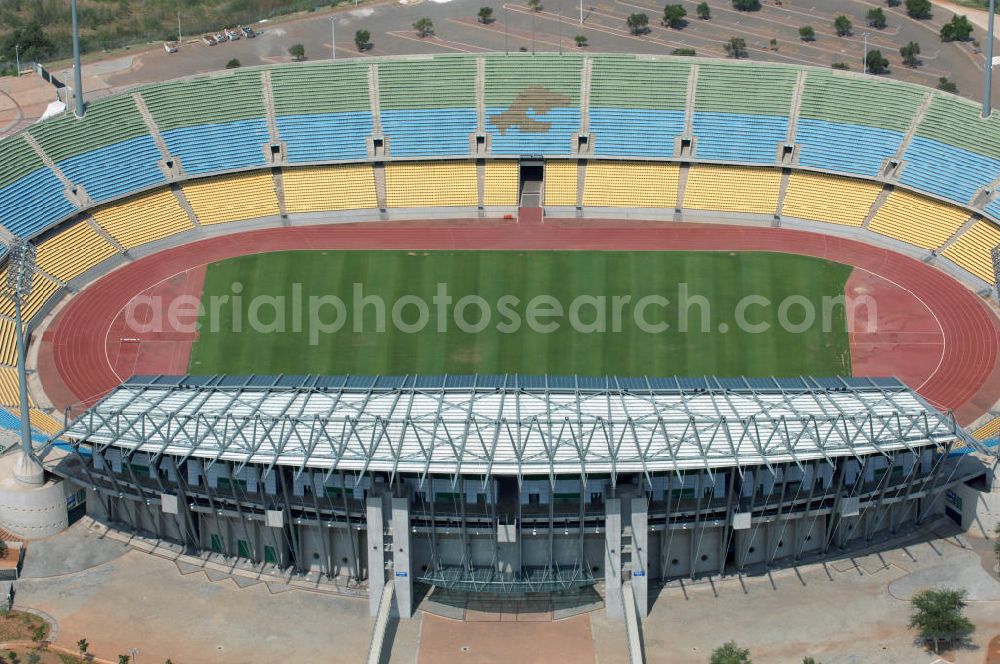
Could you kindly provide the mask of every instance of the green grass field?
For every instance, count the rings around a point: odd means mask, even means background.
[[[753,376],[850,375],[850,353],[843,306],[827,307],[829,326],[823,327],[824,298],[842,296],[851,267],[822,260],[785,254],[705,252],[308,251],[249,255],[209,265],[206,277],[200,337],[192,348],[190,371],[199,374],[341,374],[482,373]],[[483,332],[462,331],[454,322],[455,305],[464,295],[479,295],[490,305],[491,319]],[[420,332],[404,331],[392,326],[392,304],[405,295],[418,295],[427,303],[427,324]],[[789,296],[805,297],[816,312],[816,323],[800,333],[779,327],[779,303]],[[528,303],[538,295],[551,295],[563,306],[563,318],[535,318],[536,324],[558,322],[558,329],[548,334],[528,327]],[[744,320],[771,325],[766,332],[753,333],[737,330],[736,305],[747,295],[764,296],[772,305],[748,307]],[[364,296],[379,295],[386,303],[386,331],[376,332],[377,312],[371,305],[355,316],[355,284],[361,284]],[[688,332],[680,329],[679,286],[686,282],[690,299],[701,295],[711,304],[706,327],[700,306],[690,305]],[[310,297],[337,296],[344,304],[343,328],[329,334],[310,324],[310,308],[330,327],[339,314],[335,305],[310,303]],[[453,300],[445,313],[444,332],[438,332],[439,309],[432,299],[443,282]],[[598,315],[599,298],[580,301],[575,329],[569,316],[571,304],[580,295],[605,297],[603,315]],[[399,311],[402,323],[415,326],[422,312],[411,301]],[[666,296],[670,305],[651,300],[636,323],[636,306],[644,296]],[[463,319],[472,325],[480,321],[480,308],[468,306]],[[787,318],[795,324],[803,320],[803,308],[792,306]],[[233,283],[241,283],[240,304],[217,297],[234,294]],[[260,323],[271,325],[272,329],[250,329],[251,309]],[[283,313],[276,313],[274,296],[285,298]],[[300,316],[296,316],[295,291],[300,290]],[[511,311],[520,316],[521,326],[512,325]],[[614,296],[631,296],[630,302],[613,301]],[[597,331],[596,320],[604,321],[605,331]],[[505,310],[496,303],[507,295]],[[652,326],[668,323],[666,331]]]

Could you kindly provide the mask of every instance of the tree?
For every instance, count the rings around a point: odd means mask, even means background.
[[[919,65],[920,61],[918,57],[920,53],[920,47],[918,43],[911,41],[900,49],[900,53],[903,59],[904,64],[911,67],[915,67]]]
[[[815,41],[816,38],[814,29],[810,26],[804,26],[799,29],[799,33],[801,40],[808,42]]]
[[[528,6],[534,11],[540,11],[542,7],[541,0],[528,0]]]
[[[709,660],[710,664],[751,664],[749,649],[739,648],[735,642],[730,641],[717,648],[713,651]]]
[[[818,664],[814,658],[810,656],[805,656],[803,659],[802,664]]]
[[[732,0],[733,7],[739,11],[758,11],[761,7],[760,0]]]
[[[424,38],[433,34],[434,30],[432,20],[425,17],[417,20],[412,26],[420,38]]]
[[[671,51],[671,55],[678,56],[696,56],[696,50],[692,48],[676,48]]]
[[[879,30],[884,29],[887,25],[887,20],[884,12],[880,6],[869,10],[866,17],[869,26]]]
[[[626,23],[633,35],[639,35],[648,31],[649,17],[644,13],[633,13],[628,16]]]
[[[963,41],[968,40],[973,30],[973,26],[967,17],[963,15],[961,16],[954,16],[951,21],[943,26],[940,31],[940,37],[943,42],[957,41]]]
[[[8,661],[12,664],[19,664],[20,660],[18,656],[14,651],[10,651],[7,655]]]
[[[301,44],[293,44],[288,50],[289,54],[293,57],[295,61],[301,61],[305,59],[305,47]]]
[[[937,89],[942,91],[949,92],[954,94],[958,93],[957,85],[946,77],[942,76],[943,77],[939,77],[938,82]]]
[[[912,18],[920,20],[930,19],[932,15],[932,5],[930,0],[905,0],[906,13]]]
[[[748,53],[747,52],[745,39],[741,37],[731,37],[728,42],[725,43],[724,48],[728,57],[736,59],[747,57]]]
[[[940,642],[950,643],[965,636],[974,630],[974,626],[964,614],[966,590],[952,589],[927,589],[916,594],[911,600],[912,611],[909,626],[917,630],[922,640],[933,643],[933,651],[938,654]]]
[[[666,5],[664,10],[663,25],[673,29],[681,29],[685,27],[687,23],[684,19],[687,13],[684,7],[679,4]]]
[[[710,7],[707,2],[701,2],[696,9],[696,13],[699,19],[704,20],[711,20],[711,11]]]
[[[41,656],[36,652],[30,652],[27,656],[26,664],[40,664],[41,660]]]
[[[832,63],[831,68],[838,70],[850,70],[850,66],[848,63],[840,61],[842,62],[836,62]]]
[[[42,624],[44,625],[40,625],[34,629],[31,637],[34,642],[38,643],[42,642],[45,638],[48,630],[46,624]]]
[[[778,45],[778,41],[776,38],[772,38],[769,42],[769,49],[772,51],[778,51],[779,49]]]
[[[122,654],[118,655],[118,664],[128,664],[131,660],[129,655],[120,655]]]
[[[842,37],[851,35],[853,27],[852,23],[846,15],[840,15],[835,18],[834,25],[837,35]]]
[[[371,36],[369,31],[364,29],[360,29],[356,31],[354,40],[357,48],[360,51],[367,50]]]
[[[76,645],[81,655],[86,655],[88,651],[89,647],[89,642],[85,638],[81,638],[83,639],[78,640]]]
[[[902,0],[886,0],[886,3],[888,7],[897,7],[901,5],[902,4]]]
[[[882,55],[880,50],[876,49],[872,49],[866,55],[866,63],[868,73],[875,74],[880,74],[885,73],[888,69],[889,61]]]
[[[241,63],[239,59],[233,58],[226,63],[226,69],[233,69],[241,67]]]
[[[490,7],[481,7],[478,13],[478,22],[485,24],[489,24],[493,19],[493,9]]]
[[[19,46],[19,54],[22,62],[46,60],[57,52],[57,48],[55,44],[44,32],[40,23],[33,21],[21,28],[15,28],[0,38],[0,57],[9,61],[15,61],[15,47]]]
[[[588,44],[588,38],[584,35],[576,35],[574,38],[576,45],[580,48],[585,48]]]

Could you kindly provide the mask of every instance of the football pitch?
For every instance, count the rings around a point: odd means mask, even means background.
[[[404,251],[293,251],[248,255],[211,264],[206,271],[199,336],[191,350],[190,371],[196,374],[439,374],[500,373],[646,376],[746,376],[851,375],[850,347],[842,296],[852,267],[815,258],[764,252]]]

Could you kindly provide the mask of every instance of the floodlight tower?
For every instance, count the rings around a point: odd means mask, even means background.
[[[984,67],[984,79],[983,106],[982,115],[984,118],[989,117],[991,110],[991,94],[993,62],[993,52],[994,26],[996,6],[996,0],[989,0],[988,31]]]
[[[22,303],[30,297],[35,263],[35,246],[21,238],[17,237],[10,243],[5,289],[5,295],[13,301],[15,312],[15,328],[21,424],[21,442],[22,452],[15,468],[15,476],[20,482],[31,485],[42,485],[44,478],[43,469],[33,453],[31,435],[25,363],[25,343],[22,322]]]
[[[75,114],[78,118],[82,118],[84,114],[84,108],[82,78],[80,48],[78,17],[77,0],[71,0],[72,30],[74,61],[74,84],[75,106]]]

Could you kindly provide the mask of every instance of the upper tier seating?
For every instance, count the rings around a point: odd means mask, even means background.
[[[873,177],[880,172],[883,162],[895,155],[926,92],[919,88],[886,81],[861,78],[855,75],[833,72],[810,70],[806,77],[794,140],[799,146],[799,165]]]
[[[693,131],[695,138],[695,154],[700,159],[763,163],[777,162],[778,147],[787,138],[788,120],[797,73],[792,68],[701,64],[699,68],[694,108]]]
[[[956,241],[944,251],[943,255],[970,272],[992,285],[995,281],[995,277],[992,259],[992,249],[1000,244],[1000,228],[988,221],[978,220],[968,229],[958,237]]]
[[[572,151],[572,135],[578,132],[580,127],[579,92],[581,77],[582,57],[575,55],[538,54],[513,54],[509,56],[485,55],[486,69],[485,94],[486,128],[492,135],[492,153],[496,155],[519,155],[526,154],[569,155]]]
[[[671,163],[652,163],[617,161],[592,161],[586,167],[583,201],[585,207],[606,207],[675,208],[678,188],[679,165]]]
[[[945,243],[970,217],[968,211],[928,198],[898,189],[891,193],[886,201],[875,214],[869,226],[870,230],[925,249],[936,249]]]
[[[72,213],[75,207],[63,194],[65,187],[56,175],[43,162],[23,136],[18,135],[0,142],[0,223],[15,235],[29,237],[39,232],[52,223]]]
[[[168,189],[162,189],[154,192],[137,196],[96,209],[92,213],[93,220],[106,232],[127,250],[177,233],[195,228],[173,193]]]
[[[371,104],[368,91],[368,68],[367,64],[348,61],[301,63],[294,67],[275,68],[271,72],[271,82],[277,126],[281,140],[285,142],[288,162],[295,163],[365,159],[367,153],[366,142],[372,134]]]
[[[483,200],[483,206],[518,206],[519,166],[517,162],[512,160],[488,161],[485,168]]]
[[[552,160],[545,162],[544,189],[544,206],[566,206],[575,207],[577,203],[578,175],[578,163],[574,161]]]
[[[388,140],[390,155],[396,157],[466,155],[470,153],[470,136],[476,132],[477,121],[476,102],[476,60],[457,55],[451,56],[438,56],[428,60],[407,60],[379,63],[378,68],[380,96],[380,110],[382,129]]]
[[[180,159],[185,174],[200,174],[265,165],[265,148],[269,138],[264,106],[260,71],[248,71],[147,86],[141,89],[141,94],[155,121],[171,155]]]
[[[373,209],[377,207],[377,198],[372,168],[368,165],[342,165],[338,166],[289,168],[283,170],[283,188],[287,213],[297,213],[342,210],[356,210]]]
[[[460,162],[442,162],[426,164],[405,162],[388,164],[385,169],[386,191],[386,204],[388,208],[401,208],[435,206],[470,206],[474,207],[478,205],[478,188],[476,166],[471,160]]]
[[[272,175],[268,172],[251,172],[204,179],[185,183],[181,188],[184,195],[190,204],[199,223],[206,225],[279,215],[279,207]]]
[[[919,190],[934,194],[962,204],[969,204],[979,188],[986,187],[1000,176],[1000,121],[995,114],[987,120],[982,119],[977,108],[964,100],[936,93],[904,156],[905,163],[900,182]]]
[[[69,228],[62,230],[37,246],[36,264],[40,269],[66,283],[116,253],[116,249],[86,222],[80,222]]]
[[[785,216],[857,227],[862,225],[883,188],[881,184],[809,172],[793,172],[790,176],[781,214]]]
[[[750,168],[730,166],[696,165],[690,169],[685,189],[683,207],[687,209],[744,212],[773,215],[776,210],[780,188],[781,174],[779,170],[771,168]]]
[[[590,130],[594,154],[605,156],[628,156],[669,157],[675,154],[674,141],[684,133],[686,92],[691,67],[689,63],[670,60],[646,60],[631,56],[603,55],[593,57],[590,99]]]
[[[131,96],[115,96],[89,103],[83,120],[68,112],[50,121],[35,125],[29,131],[41,146],[46,154],[73,184],[82,185],[94,203],[98,203],[133,192],[164,181],[164,177],[157,165],[161,155]]]

